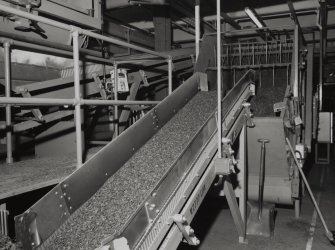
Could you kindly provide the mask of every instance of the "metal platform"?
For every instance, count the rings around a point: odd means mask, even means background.
[[[76,158],[75,154],[67,154],[67,155],[51,157],[28,159],[28,160],[16,162],[12,164],[5,164],[7,163],[0,164],[0,200],[8,198],[17,195],[36,190],[38,189],[55,185],[62,181],[76,169]],[[89,150],[87,158],[91,157],[102,147],[96,147]]]

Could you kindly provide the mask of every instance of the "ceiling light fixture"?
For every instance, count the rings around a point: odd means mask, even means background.
[[[258,28],[264,28],[264,26],[261,20],[259,19],[254,11],[248,7],[245,7],[245,12]]]

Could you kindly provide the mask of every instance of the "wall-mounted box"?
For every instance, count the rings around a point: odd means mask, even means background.
[[[323,143],[333,143],[333,113],[331,112],[320,112],[319,115],[319,128],[318,132],[317,141]]]

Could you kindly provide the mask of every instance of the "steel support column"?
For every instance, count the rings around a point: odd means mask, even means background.
[[[76,140],[77,160],[77,168],[80,168],[83,162],[83,146],[82,141],[83,141],[81,128],[82,122],[81,116],[80,93],[80,79],[79,58],[79,35],[78,30],[74,30],[71,35],[72,35],[73,41],[73,59],[74,67],[73,65],[74,73],[74,84],[76,104],[75,107],[75,118],[76,136]]]
[[[318,90],[319,96],[319,111],[322,111],[323,105],[323,100],[322,95],[323,97],[323,87],[324,69],[323,71],[324,63],[323,64],[324,56],[324,37],[323,26],[319,33],[320,35],[320,40],[319,59],[319,87],[318,85],[319,91]]]
[[[292,67],[293,71],[292,73],[294,78],[293,85],[293,95],[296,99],[298,97],[299,93],[298,94],[299,88],[298,89],[299,81],[299,29],[298,25],[296,25],[294,31],[294,50],[293,59],[293,63]]]
[[[217,10],[217,98],[218,106],[217,117],[218,137],[218,158],[222,158],[222,104],[221,100],[222,96],[221,91],[222,87],[221,84],[221,5],[220,0],[217,0],[216,6]]]
[[[11,57],[10,44],[8,41],[3,44],[4,50],[4,57],[5,85],[5,95],[8,99],[11,95]],[[12,128],[11,111],[11,107],[10,105],[6,105],[6,137],[7,155],[6,162],[9,164],[13,163],[13,158],[12,153],[13,149],[12,140]]]
[[[117,63],[114,63],[114,100],[117,101],[118,99],[118,67]],[[119,134],[118,117],[119,119],[118,110],[118,106],[114,106],[114,135],[116,138]]]
[[[306,115],[304,123],[305,125],[305,143],[307,146],[309,152],[312,152],[312,141],[313,127],[317,125],[313,123],[313,78],[314,71],[313,73],[314,55],[314,50],[313,46],[309,46],[308,49],[307,60],[307,64],[306,91]]]
[[[196,59],[198,58],[200,49],[200,0],[196,0],[195,3],[195,41],[196,55]]]

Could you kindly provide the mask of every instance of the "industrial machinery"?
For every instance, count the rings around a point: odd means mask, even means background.
[[[224,158],[216,160],[217,148],[216,111],[215,97],[217,92],[208,91],[207,73],[197,72],[170,95],[112,142],[105,147],[79,169],[59,184],[29,210],[16,218],[17,235],[25,248],[29,249],[39,247],[49,249],[61,246],[73,248],[95,248],[120,245],[134,249],[155,249],[159,246],[166,249],[178,247],[178,239],[185,238],[189,244],[197,245],[199,242],[189,224],[216,176],[219,176],[218,185],[225,179],[223,188],[229,202],[241,241],[245,241],[246,200],[258,199],[253,178],[259,174],[253,172],[253,166],[259,165],[246,156],[248,151],[257,150],[250,148],[249,141],[256,137],[254,130],[261,129],[264,136],[275,135],[279,138],[270,138],[267,154],[272,154],[272,144],[275,149],[286,150],[281,144],[290,134],[289,130],[284,136],[284,114],[274,119],[275,125],[266,128],[256,119],[253,123],[248,100],[255,93],[254,80],[254,71],[250,70],[241,78],[222,100],[222,134],[224,138],[222,148]],[[283,160],[278,160],[270,164],[266,162],[265,166],[271,166],[285,176],[271,176],[272,169],[267,168],[264,189],[264,201],[285,204],[293,202],[295,197],[299,199],[299,190],[292,191],[295,185],[299,185],[299,179],[293,174],[294,169],[283,151]],[[240,200],[240,207],[237,203],[229,175],[235,172],[235,168],[239,169],[239,189],[236,193]],[[291,117],[290,100],[287,96],[282,108],[286,117]],[[129,195],[132,205],[119,203],[118,197],[121,193],[124,199]],[[100,212],[92,214],[91,222],[87,225],[84,219],[95,208]],[[239,142],[238,159],[232,148],[237,139]],[[114,222],[116,215],[122,210],[122,222]],[[209,54],[205,47],[198,58]],[[279,135],[274,133],[264,134],[269,129],[278,131]],[[248,177],[246,173],[246,161],[250,165]],[[142,174],[146,178],[137,183],[135,176],[140,179]],[[288,97],[291,88],[290,84],[285,92]],[[48,211],[53,208],[52,218]],[[245,193],[247,182],[249,191]],[[276,177],[278,181],[269,180]],[[213,70],[214,65],[207,68]],[[157,145],[162,141],[166,143]],[[129,185],[123,186],[128,181]]]
[[[6,105],[7,120],[2,125],[7,137],[7,160],[12,161],[11,135],[17,133],[33,136],[36,141],[35,152],[36,156],[46,156],[48,152],[57,151],[60,156],[67,153],[70,147],[77,158],[76,168],[59,177],[50,191],[23,213],[15,217],[15,228],[18,245],[26,249],[94,249],[98,250],[151,249],[176,249],[182,240],[195,247],[201,242],[190,225],[206,195],[213,184],[221,190],[220,194],[225,196],[238,233],[240,243],[247,243],[247,234],[272,236],[274,228],[274,204],[294,205],[296,218],[300,216],[302,191],[303,187],[298,168],[312,152],[313,143],[317,136],[320,89],[313,87],[314,47],[306,45],[299,24],[282,27],[259,27],[255,29],[238,29],[221,35],[221,25],[217,26],[217,33],[205,33],[194,57],[192,48],[182,48],[170,51],[153,51],[153,35],[124,26],[116,28],[116,33],[129,29],[126,36],[107,33],[113,28],[104,26],[102,8],[120,8],[130,4],[153,4],[159,6],[169,5],[170,1],[106,1],[103,7],[101,1],[87,1],[84,10],[82,1],[0,1],[0,11],[5,18],[0,22],[0,27],[5,27],[0,33],[6,56],[6,97],[0,97],[0,103]],[[33,49],[73,58],[73,67],[64,69],[52,79],[10,87],[9,47],[28,48],[31,41],[35,42]],[[108,139],[97,139],[95,123],[100,119],[112,121],[104,132]],[[88,160],[83,157],[88,143],[101,145]],[[257,35],[259,39],[245,39],[244,43],[237,38],[246,37],[245,33]],[[92,63],[80,65],[78,60],[82,57]],[[13,112],[10,105],[19,105],[20,109]],[[63,129],[71,131],[70,135],[60,134]],[[56,138],[50,135],[54,133],[62,135]],[[213,26],[205,21],[208,30]],[[137,34],[132,38],[129,30]],[[28,32],[23,37],[22,30]],[[292,147],[296,155],[291,154]]]

